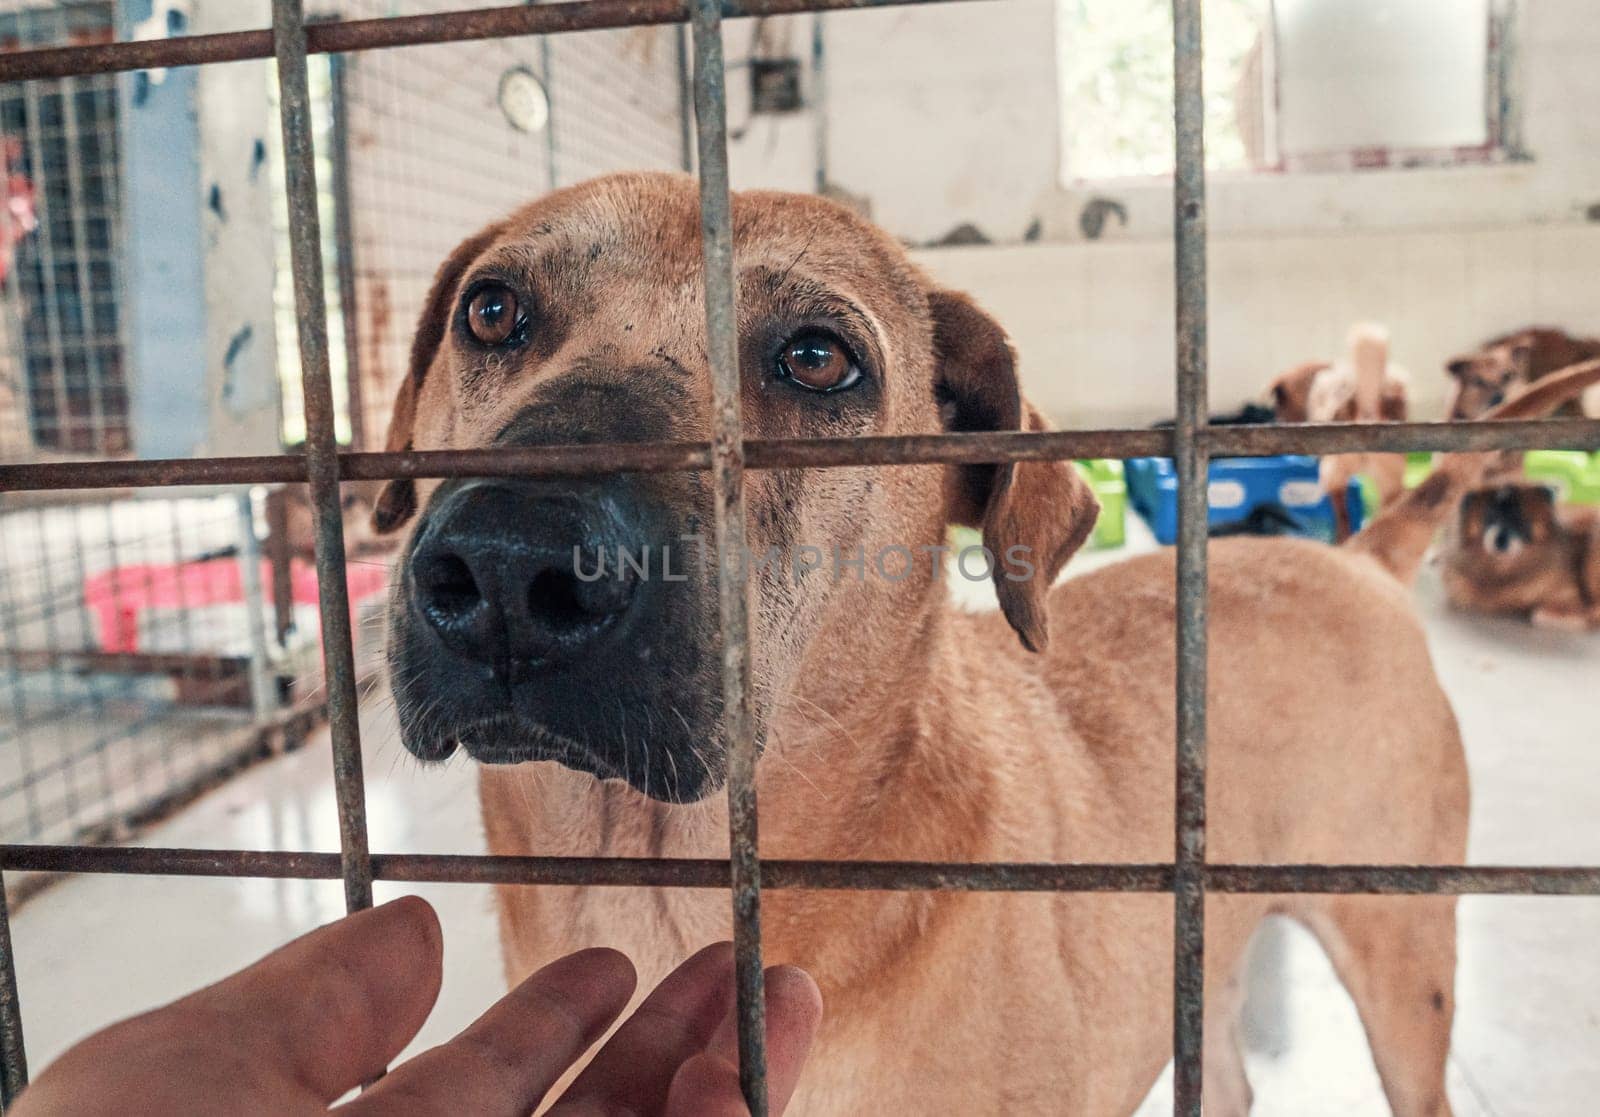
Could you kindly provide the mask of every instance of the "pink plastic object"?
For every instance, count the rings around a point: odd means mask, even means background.
[[[140,610],[151,608],[184,608],[244,602],[240,565],[236,558],[224,557],[178,564],[139,564],[115,568],[88,577],[84,584],[84,602],[97,613],[102,651],[118,653],[138,652],[138,618]],[[347,578],[352,606],[384,591],[388,571],[380,565],[353,564],[348,567]],[[316,605],[318,601],[318,581],[314,567],[293,559],[290,566],[293,603]],[[263,560],[261,566],[262,585],[271,585],[270,562]]]

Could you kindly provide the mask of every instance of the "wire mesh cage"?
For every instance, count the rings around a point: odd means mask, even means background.
[[[275,0],[272,25],[149,40],[89,41],[0,55],[0,80],[30,86],[97,75],[271,57],[275,65],[288,257],[294,328],[275,331],[298,375],[301,453],[117,459],[126,446],[90,445],[87,460],[46,459],[30,451],[0,469],[0,489],[9,494],[167,485],[304,485],[313,522],[317,598],[340,827],[340,852],[174,850],[11,844],[0,846],[2,869],[340,878],[351,910],[370,905],[373,880],[728,887],[735,916],[741,1079],[752,1113],[765,1113],[759,898],[770,888],[1132,892],[1173,894],[1175,1110],[1200,1113],[1205,899],[1208,892],[1600,893],[1600,868],[1208,864],[1206,853],[1206,464],[1213,454],[1600,445],[1600,423],[1575,418],[1544,423],[1351,425],[1319,428],[1209,428],[1206,417],[1206,222],[1198,0],[1175,0],[1177,423],[1167,430],[931,435],[765,442],[744,440],[740,416],[722,43],[723,19],[880,5],[874,0],[601,0],[469,10],[430,4],[405,14],[346,8],[309,24],[298,0]],[[740,563],[718,563],[731,857],[712,861],[373,854],[367,844],[352,619],[357,567],[348,565],[342,485],[390,477],[557,476],[606,471],[708,470],[716,497],[718,552],[743,546],[745,470],[897,463],[971,463],[1158,454],[1176,457],[1179,476],[1177,746],[1173,859],[1162,864],[932,864],[885,862],[762,862],[757,849],[748,602]],[[691,30],[693,119],[702,212],[708,344],[717,420],[709,443],[548,446],[469,451],[371,452],[387,394],[401,368],[404,333],[434,263],[459,236],[512,201],[615,165],[687,166],[677,26]],[[0,918],[0,1037],[7,1099],[25,1084],[26,1070],[8,931]],[[508,111],[552,125],[485,145],[471,141],[474,116]],[[77,417],[66,364],[50,384],[58,442]],[[10,612],[10,663],[26,663],[27,593]],[[497,78],[494,90],[460,85],[467,43],[492,42],[469,57]],[[590,105],[605,128],[562,129],[564,104]],[[324,226],[346,230],[354,259],[327,252]],[[429,121],[460,147],[434,147],[419,130]],[[96,242],[75,232],[59,241],[75,250]],[[110,389],[112,379],[74,370],[70,375]],[[45,322],[44,340],[68,336]],[[85,747],[95,765],[110,754]]]
[[[321,705],[310,511],[303,487],[208,494],[125,492],[103,499],[1,498],[0,627],[10,693],[0,723],[0,838],[11,841],[112,841],[251,759],[299,742],[283,724]],[[336,438],[357,449],[381,434],[434,264],[471,229],[554,185],[625,167],[681,168],[685,130],[680,30],[649,26],[538,40],[424,44],[393,52],[311,55],[307,67]],[[172,402],[129,387],[129,367],[172,357],[149,338],[165,326],[135,291],[156,277],[147,246],[124,237],[122,179],[131,174],[140,194],[150,147],[174,140],[128,123],[164,94],[161,69],[55,77],[0,86],[0,132],[5,146],[4,271],[0,282],[0,457],[15,463],[147,456],[151,414]],[[202,171],[186,214],[202,263],[205,320],[182,323],[207,335],[188,361],[220,360],[224,381],[189,380],[237,415],[247,443],[269,451],[306,441],[284,166],[276,73],[263,59],[231,68],[224,84],[194,86],[198,112],[186,140]],[[109,3],[25,3],[0,11],[0,39],[8,49],[110,43],[153,32]],[[351,545],[361,674],[373,673],[385,557],[361,528],[370,506],[359,486],[345,487],[341,503]],[[206,30],[216,16],[184,5],[151,6],[161,37]],[[395,15],[397,5],[367,1],[312,10],[312,20]],[[249,415],[265,385],[272,407],[265,423]],[[404,9],[421,14],[441,6],[415,2]]]

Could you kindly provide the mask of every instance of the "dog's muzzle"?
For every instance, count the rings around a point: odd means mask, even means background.
[[[404,744],[418,758],[440,761],[461,747],[477,761],[499,764],[552,760],[603,779],[621,779],[652,797],[673,801],[698,799],[720,780],[719,751],[711,747],[721,703],[708,671],[715,664],[697,619],[704,608],[703,573],[665,501],[648,497],[637,478],[614,477],[579,481],[496,479],[449,482],[434,493],[404,557],[391,606],[391,676]]]

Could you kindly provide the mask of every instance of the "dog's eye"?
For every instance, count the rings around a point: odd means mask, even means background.
[[[470,299],[467,308],[468,327],[479,342],[491,346],[502,345],[513,339],[523,321],[523,315],[516,296],[509,288],[501,284],[489,284],[479,289]]]
[[[838,391],[852,386],[861,378],[861,371],[851,353],[840,340],[826,333],[812,331],[798,335],[785,344],[777,359],[777,372],[780,378],[790,380],[806,388],[821,392]]]

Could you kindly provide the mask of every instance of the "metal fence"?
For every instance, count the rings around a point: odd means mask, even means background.
[[[28,51],[0,56],[0,82],[273,56],[279,75],[307,439],[303,456],[0,465],[0,491],[309,481],[316,511],[318,567],[341,853],[0,846],[0,869],[342,879],[351,910],[370,905],[373,880],[729,888],[734,909],[741,1078],[753,1114],[765,1113],[760,898],[766,888],[1173,893],[1175,1111],[1190,1117],[1200,1114],[1205,897],[1209,893],[1600,894],[1600,868],[1208,864],[1206,857],[1206,468],[1213,454],[1600,447],[1600,421],[1361,425],[1315,428],[1210,428],[1206,416],[1206,251],[1199,0],[1175,0],[1177,423],[1171,430],[980,434],[745,442],[740,421],[721,22],[732,18],[879,6],[916,0],[594,0],[306,25],[300,0],[274,0],[272,29]],[[1153,454],[1175,456],[1180,478],[1176,807],[1173,860],[1159,864],[1005,864],[761,861],[758,854],[747,603],[742,564],[718,563],[732,854],[728,861],[373,854],[368,848],[339,492],[340,479],[477,476],[568,476],[588,472],[710,470],[715,486],[718,548],[743,545],[745,470],[873,464],[976,463]],[[307,76],[307,54],[685,22],[691,25],[714,419],[710,444],[597,445],[446,452],[339,453],[335,433]],[[4,1096],[14,1098],[27,1079],[8,927],[0,906],[0,1027]]]
[[[241,535],[241,506],[233,495],[191,496],[175,500],[121,498],[10,508],[0,511],[0,702],[7,716],[0,723],[0,837],[11,842],[115,840],[152,807],[228,763],[252,723],[250,601],[202,604],[174,572],[197,569],[185,559],[231,551]],[[238,558],[214,558],[212,569],[238,582]],[[209,657],[194,653],[201,646],[217,649]]]
[[[305,439],[276,83],[268,62],[196,71],[99,73],[0,83],[0,462],[121,459],[204,427],[206,444],[273,449]],[[299,744],[322,709],[308,510],[301,485],[289,490],[141,490],[114,494],[0,493],[0,842],[118,842],[253,760]],[[681,73],[683,29],[649,26],[548,38],[428,44],[401,50],[307,59],[338,438],[356,448],[384,426],[416,318],[437,262],[467,230],[554,186],[622,167],[684,168],[687,79]],[[116,42],[119,35],[194,33],[268,5],[155,5],[156,25],[131,24],[141,5],[100,0],[0,0],[0,51]],[[377,665],[385,549],[363,538],[351,569],[362,675]],[[521,129],[493,105],[498,82],[530,75],[545,98],[543,126]],[[468,6],[471,0],[315,0],[310,19]],[[143,225],[180,227],[177,255],[203,285],[167,284]],[[149,118],[163,91],[183,110],[159,137]],[[151,149],[189,176],[152,173]],[[365,518],[359,494],[346,490],[352,525]],[[13,899],[47,878],[13,879]],[[158,349],[154,336],[177,338],[180,348]],[[171,407],[174,394],[202,409]],[[259,575],[245,564],[260,549]]]

